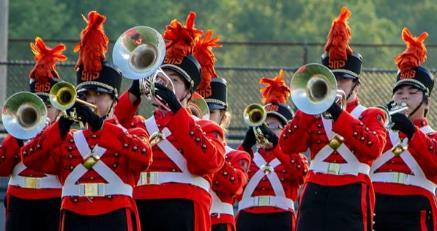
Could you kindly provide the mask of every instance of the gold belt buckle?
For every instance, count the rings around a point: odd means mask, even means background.
[[[333,174],[338,175],[340,171],[340,164],[336,163],[328,163],[328,173],[329,173]]]
[[[401,154],[406,150],[407,150],[407,147],[402,145],[403,144],[399,144],[397,145],[394,147],[393,147],[391,151],[397,156],[399,156]]]
[[[336,135],[329,141],[329,145],[332,149],[337,150],[338,147],[343,143],[344,139],[345,138]]]
[[[406,181],[408,175],[404,173],[396,172],[393,177],[393,181],[397,183],[402,183],[403,185]]]
[[[164,139],[164,135],[160,132],[156,132],[152,134],[149,138],[150,146],[152,147],[159,143],[160,142]]]
[[[270,205],[270,197],[268,196],[259,196],[258,199],[258,203],[256,203],[260,206],[266,206]]]
[[[140,185],[147,185],[154,184],[158,184],[157,181],[157,174],[159,173],[153,172],[141,172],[140,177]]]
[[[30,188],[34,189],[38,188],[39,178],[33,177],[26,177],[24,178],[25,180],[25,186],[26,188]]]
[[[84,196],[89,197],[95,197],[99,195],[99,190],[98,188],[99,184],[97,183],[85,183],[84,186]]]

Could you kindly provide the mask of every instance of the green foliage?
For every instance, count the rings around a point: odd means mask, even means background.
[[[350,22],[353,32],[352,43],[386,44],[392,43],[401,44],[400,34],[403,27],[407,26],[416,34],[427,30],[430,34],[427,44],[436,42],[437,27],[434,26],[437,7],[432,0],[418,0],[413,2],[409,0],[362,1],[358,0],[345,1],[327,0],[279,0],[275,1],[255,0],[223,0],[219,1],[197,0],[162,1],[142,0],[40,0],[36,1],[20,0],[11,0],[10,5],[10,38],[25,38],[31,40],[38,35],[46,39],[78,39],[80,30],[85,26],[81,16],[91,10],[97,10],[108,17],[105,29],[111,39],[115,40],[125,29],[137,25],[147,25],[163,31],[165,26],[174,18],[184,21],[187,13],[192,9],[198,13],[197,26],[205,30],[212,29],[225,41],[287,41],[315,43],[324,43],[332,21],[344,4],[352,10]],[[298,66],[302,64],[303,51],[302,47],[276,46],[242,46],[230,45],[217,50],[218,64],[228,66]],[[388,47],[378,48],[352,47],[364,55],[366,67],[394,68],[393,57],[402,50],[402,46],[396,48]],[[10,43],[9,59],[28,59],[32,57],[27,43]],[[317,62],[322,52],[322,46],[309,48],[308,61]],[[72,61],[77,57],[71,51],[75,44],[67,44],[69,50],[67,54]]]

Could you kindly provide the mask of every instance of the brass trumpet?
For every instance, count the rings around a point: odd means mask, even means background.
[[[271,145],[271,143],[265,136],[262,132],[260,128],[261,125],[263,125],[267,117],[267,113],[263,106],[259,104],[254,103],[249,105],[244,109],[243,113],[244,121],[247,125],[253,129],[257,143],[263,146]]]
[[[346,96],[343,90],[337,90],[337,83],[334,75],[330,69],[320,64],[313,63],[302,66],[298,69],[293,76],[290,85],[292,91],[291,100],[297,108],[307,114],[316,115],[321,114],[325,117],[331,117],[326,111],[336,101],[341,107],[344,108],[346,104]]]
[[[390,104],[390,108],[389,108],[386,106],[377,106],[385,112],[386,116],[386,119],[384,124],[385,128],[390,129],[392,128],[394,124],[393,123],[390,116],[396,113],[404,112],[404,111],[408,110],[408,107],[406,103],[404,102],[391,102]]]
[[[47,109],[42,99],[34,93],[28,92],[22,92],[16,93],[8,98],[5,103],[2,110],[2,118],[3,124],[7,132],[16,138],[24,140],[31,139],[43,130],[47,123],[48,118],[47,115]]]
[[[59,82],[52,86],[52,87],[49,94],[49,98],[52,105],[56,108],[62,111],[65,111],[70,108],[77,102],[87,106],[95,110],[97,109],[97,106],[87,102],[78,98],[77,97],[77,92],[73,84],[66,82]]]

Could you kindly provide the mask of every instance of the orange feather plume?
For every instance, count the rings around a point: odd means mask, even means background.
[[[348,20],[351,15],[351,11],[347,7],[343,7],[339,15],[332,23],[330,31],[328,35],[326,43],[324,49],[329,55],[329,60],[347,60],[348,55],[352,54],[352,50],[349,45],[349,41],[351,36],[351,30],[348,24]]]
[[[212,79],[218,76],[215,70],[216,57],[215,56],[213,50],[214,47],[221,47],[222,45],[218,43],[219,39],[218,37],[212,38],[213,31],[209,30],[202,39],[199,39],[196,43],[193,50],[193,54],[199,62],[201,66],[201,81],[199,85],[198,90],[208,88]]]
[[[36,63],[29,75],[29,78],[34,80],[41,81],[47,81],[54,78],[60,78],[56,70],[56,62],[60,61],[63,62],[67,60],[67,57],[61,53],[66,49],[65,44],[59,44],[52,48],[48,47],[45,43],[40,37],[36,37],[34,43],[30,43],[30,45],[32,52],[35,56],[34,59]]]
[[[400,54],[395,58],[395,62],[401,72],[409,71],[418,67],[423,64],[426,60],[427,56],[427,51],[425,46],[424,41],[428,36],[428,32],[424,32],[418,37],[414,37],[408,29],[407,27],[402,30],[402,38],[406,44],[406,49]]]
[[[89,11],[87,20],[82,14],[82,16],[87,25],[81,32],[80,41],[74,48],[74,52],[79,52],[79,57],[77,61],[76,68],[83,67],[83,72],[93,73],[97,73],[101,71],[102,67],[102,63],[105,59],[105,57],[108,47],[109,40],[107,36],[104,31],[103,25],[106,20],[106,16],[102,15],[95,11]]]
[[[176,19],[172,20],[169,25],[167,25],[163,34],[163,39],[167,40],[166,47],[166,60],[180,60],[184,57],[192,53],[196,40],[200,38],[203,33],[202,31],[195,28],[195,24],[196,12],[190,12],[187,17],[185,25],[183,25]]]
[[[262,84],[266,87],[260,88],[260,92],[262,96],[262,100],[263,104],[273,103],[282,104],[286,103],[291,93],[291,91],[289,87],[285,82],[284,78],[285,74],[285,72],[281,69],[278,75],[271,79],[264,77],[260,79],[260,84]]]

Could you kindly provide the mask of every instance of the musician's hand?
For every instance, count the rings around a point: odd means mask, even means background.
[[[416,128],[414,125],[406,115],[402,113],[396,113],[390,116],[393,124],[392,129],[393,130],[398,130],[402,132],[407,135],[407,136],[410,140],[416,130]]]
[[[252,127],[249,127],[247,131],[243,141],[242,146],[244,149],[246,151],[250,153],[250,152],[252,148],[256,143],[256,138]]]
[[[75,121],[68,117],[67,117],[64,115],[63,115],[59,118],[58,123],[58,124],[60,131],[60,135],[62,138],[66,138],[65,137],[69,131],[71,127],[71,126],[74,122]],[[68,114],[68,109],[67,112]]]
[[[155,93],[160,99],[162,101],[168,106],[173,113],[176,113],[182,106],[176,96],[174,92],[168,88],[163,85],[159,83],[155,83]]]
[[[342,111],[341,107],[335,102],[334,102],[327,111],[331,115],[333,120],[335,121],[339,116]]]
[[[261,127],[260,125],[260,129],[265,138],[272,144],[272,147],[269,148],[274,148],[277,144],[279,139],[278,138],[274,132],[264,124]]]
[[[392,109],[394,101],[393,100],[389,102],[385,105],[385,106],[388,111],[390,111]]]
[[[89,106],[84,105],[80,103],[75,103],[74,107],[76,108],[76,112],[79,117],[80,117],[82,121],[86,122],[91,128],[92,131],[96,131],[101,129],[103,125],[104,119],[96,114],[92,110]]]
[[[133,80],[129,89],[128,88],[128,92],[132,94],[136,97],[137,97],[137,99],[141,98],[141,94],[139,86],[139,80]]]

